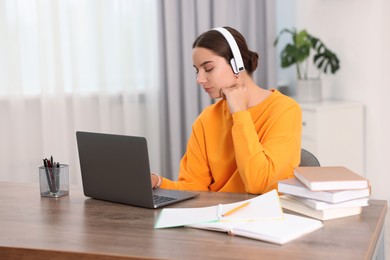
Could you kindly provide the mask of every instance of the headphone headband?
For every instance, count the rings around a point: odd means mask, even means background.
[[[238,46],[232,34],[226,29],[222,27],[218,27],[211,29],[217,31],[221,33],[227,41],[233,54],[233,59],[230,61],[234,72],[235,73],[237,74],[242,71],[245,70],[244,65],[240,51]]]

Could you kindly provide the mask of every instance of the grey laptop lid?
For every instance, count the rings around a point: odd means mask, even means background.
[[[156,208],[194,197],[199,194],[193,192],[159,189],[152,189],[151,185],[149,159],[146,139],[142,137],[97,133],[77,131],[76,135],[79,157],[84,195],[88,197],[114,202],[149,208]],[[155,203],[156,198],[160,203]]]

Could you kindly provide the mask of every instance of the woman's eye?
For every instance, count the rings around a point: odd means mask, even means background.
[[[209,72],[213,70],[213,68],[208,68],[210,69],[205,69],[206,72]]]

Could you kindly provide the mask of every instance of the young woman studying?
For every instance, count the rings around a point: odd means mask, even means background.
[[[152,173],[151,177],[154,188],[206,191],[233,192],[257,194],[262,194],[278,187],[276,182],[293,176],[293,169],[300,163],[301,135],[301,109],[295,101],[274,89],[270,90],[264,89],[257,85],[251,76],[258,66],[258,53],[249,50],[245,39],[238,31],[229,27],[217,27],[202,34],[194,41],[192,55],[193,65],[197,74],[197,82],[211,98],[220,100],[204,109],[193,124],[192,132],[189,138],[186,151],[181,161],[179,176],[176,182]]]

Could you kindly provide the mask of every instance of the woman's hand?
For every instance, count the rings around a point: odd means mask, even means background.
[[[247,88],[245,85],[244,81],[239,79],[236,84],[230,87],[226,88],[223,88],[219,91],[221,92],[221,96],[227,100],[230,112],[232,113],[240,111],[243,111],[248,109],[248,105]]]
[[[158,174],[152,172],[151,175],[151,184],[152,188],[158,188],[160,186],[161,182],[161,177],[157,175]]]

